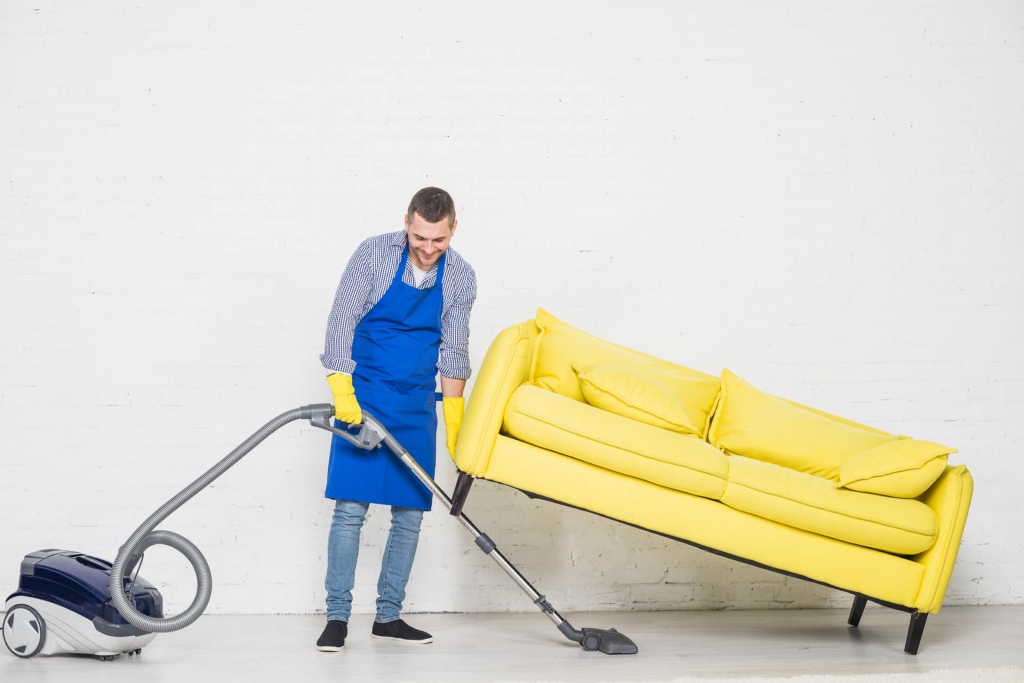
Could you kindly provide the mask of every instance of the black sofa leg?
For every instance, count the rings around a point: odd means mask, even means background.
[[[452,497],[453,504],[449,514],[457,517],[461,514],[474,479],[473,477],[459,470],[458,478],[455,485]]]
[[[855,598],[849,614],[848,623],[850,626],[857,627],[859,624],[864,610],[867,603],[867,598],[861,595],[855,595]]]
[[[905,652],[912,655],[917,655],[922,637],[928,615],[928,612],[914,612],[911,615],[905,649]]]

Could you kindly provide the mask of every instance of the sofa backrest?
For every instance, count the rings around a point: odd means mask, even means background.
[[[540,308],[536,318],[505,329],[494,339],[479,369],[460,432],[454,460],[461,472],[485,478],[491,454],[502,426],[505,408],[515,390],[525,382],[580,402],[588,402],[579,378],[583,375],[589,385],[599,369],[637,368],[644,378],[653,378],[678,397],[689,418],[687,428],[681,431],[706,440],[726,453],[757,459],[836,481],[839,485],[866,492],[903,497],[917,497],[941,472],[947,455],[956,449],[898,436],[758,390],[726,369],[720,378],[609,342],[577,329]],[[657,421],[634,416],[629,409],[646,406],[598,406],[660,427]],[[851,477],[841,473],[857,459],[861,466]],[[879,452],[882,444],[887,448],[906,443],[910,448],[897,448],[898,453]],[[630,394],[631,384],[620,395]],[[658,398],[647,392],[648,401]]]
[[[539,309],[535,320],[538,331],[528,381],[539,387],[578,401],[586,401],[578,375],[603,366],[620,365],[635,368],[664,385],[680,400],[693,426],[697,428],[699,438],[704,436],[719,393],[720,378],[663,359],[606,341],[576,328],[562,321],[543,309]]]
[[[760,391],[728,370],[723,370],[721,379],[722,389],[720,401],[708,432],[708,442],[726,452],[767,462],[828,479],[838,480],[840,466],[853,455],[901,437],[818,411],[811,411],[779,397]]]

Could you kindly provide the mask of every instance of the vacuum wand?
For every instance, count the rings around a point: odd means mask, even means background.
[[[574,629],[554,608],[502,554],[491,539],[477,528],[461,510],[455,515],[473,536],[478,547],[496,562],[548,617],[568,639],[578,643],[587,651],[599,651],[609,654],[635,654],[639,649],[630,639],[613,628],[608,630],[585,628],[581,630]],[[350,430],[340,429],[331,425],[330,420],[334,413],[334,406],[326,405],[309,406],[316,413],[310,419],[311,424],[335,434],[360,448],[371,450],[385,444],[441,502],[452,512],[454,502],[436,483],[411,455],[384,427],[376,418],[364,411],[361,425],[348,425]],[[356,426],[360,429],[356,432],[349,431]]]
[[[121,547],[110,571],[109,589],[112,603],[129,624],[147,633],[172,632],[186,627],[199,618],[208,604],[212,593],[212,576],[206,559],[191,541],[173,532],[155,529],[157,525],[233,466],[271,434],[294,420],[307,419],[316,427],[326,430],[365,450],[372,450],[385,444],[449,510],[453,510],[453,501],[375,417],[364,411],[362,424],[339,430],[330,423],[336,410],[331,404],[312,404],[283,413],[262,427],[214,466],[169,500],[145,520]],[[148,547],[159,544],[175,548],[187,558],[196,573],[197,587],[195,598],[188,608],[173,617],[154,617],[142,614],[130,600],[131,573]],[[460,510],[456,516],[473,535],[478,547],[495,561],[555,624],[566,637],[589,651],[600,651],[609,654],[634,654],[639,650],[631,640],[614,629],[574,629],[500,552],[488,536],[479,530]]]

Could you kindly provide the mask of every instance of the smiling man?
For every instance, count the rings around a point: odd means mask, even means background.
[[[436,381],[440,373],[447,448],[453,454],[463,411],[463,389],[471,371],[468,356],[469,315],[477,294],[474,269],[449,246],[457,226],[454,202],[446,191],[429,186],[414,194],[404,218],[405,230],[366,239],[356,250],[342,275],[329,319],[322,364],[330,371],[327,380],[333,393],[337,421],[352,424],[361,422],[364,407],[386,427],[432,477],[435,469],[436,417]],[[327,593],[327,626],[317,642],[318,650],[332,652],[343,649],[348,630],[360,533],[370,503],[391,505],[391,526],[380,569],[373,636],[409,644],[432,643],[431,635],[408,625],[399,617],[418,541],[423,511],[431,509],[431,492],[387,449],[364,451],[335,436],[332,441],[325,496],[336,501],[328,542]]]

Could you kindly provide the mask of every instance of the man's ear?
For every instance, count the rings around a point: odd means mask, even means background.
[[[452,223],[450,228],[451,232],[451,235],[454,235],[458,222],[457,218]]]

